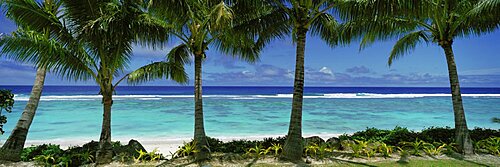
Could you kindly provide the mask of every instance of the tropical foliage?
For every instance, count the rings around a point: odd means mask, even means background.
[[[12,108],[14,104],[14,94],[10,92],[12,91],[6,90],[0,90],[0,134],[2,134],[4,133],[3,126],[7,121],[7,117],[6,116],[1,114],[3,110],[4,110],[9,113],[12,112]]]

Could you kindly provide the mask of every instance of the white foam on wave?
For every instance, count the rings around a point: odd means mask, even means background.
[[[383,98],[413,98],[436,97],[450,97],[452,94],[385,94],[363,93],[331,93],[333,94],[313,95],[305,95],[304,98],[309,99],[321,99],[352,98],[368,99]],[[195,95],[114,95],[113,98],[115,100],[159,100],[173,98],[193,98]],[[43,101],[82,101],[97,100],[101,100],[102,96],[100,95],[49,95],[47,96],[42,96],[41,99]],[[203,95],[204,98],[211,98],[234,99],[260,99],[283,98],[292,98],[294,94],[277,94],[275,95]],[[500,94],[461,94],[465,97],[482,98],[486,97],[489,98],[500,98]],[[25,95],[16,95],[14,99],[17,101],[29,101],[29,96]]]

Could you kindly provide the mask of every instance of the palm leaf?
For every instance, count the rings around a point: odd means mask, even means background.
[[[473,10],[472,9],[472,13],[476,15],[476,16],[480,16],[481,14],[488,13],[494,13],[496,12],[498,14],[500,6],[500,0],[480,0]]]
[[[184,71],[184,69],[182,65],[177,64],[169,62],[156,62],[149,64],[138,69],[128,74],[128,83],[133,84],[137,84],[158,79],[169,79],[169,78],[179,83],[187,83],[188,79],[187,75]]]
[[[317,18],[312,22],[310,30],[312,35],[318,36],[325,41],[332,47],[338,44],[341,39],[339,36],[338,32],[339,28],[338,29],[339,24],[335,18],[331,15],[328,13],[320,13]],[[340,42],[342,43],[346,42],[344,41],[345,42]]]
[[[167,55],[167,61],[170,62],[181,65],[190,64],[192,60],[191,59],[191,55],[189,47],[185,44],[181,44],[171,49],[169,53]]]
[[[76,51],[68,49],[65,45],[53,39],[49,39],[46,35],[38,33],[35,31],[30,31],[21,29],[16,32],[14,36],[5,36],[0,39],[0,46],[2,46],[0,53],[11,59],[22,62],[32,63],[38,66],[44,66],[65,78],[77,80],[87,80],[93,77],[93,70],[90,68],[92,63],[86,55],[80,54]]]
[[[30,27],[30,29],[40,32],[47,32],[51,34],[51,37],[59,39],[62,41],[66,41],[71,39],[73,37],[68,33],[70,32],[64,24],[62,23],[64,14],[62,14],[60,9],[62,4],[60,0],[47,1],[43,3],[39,3],[33,0],[5,0],[4,7],[5,13],[6,11],[6,16],[16,22],[19,26],[26,27]]]
[[[233,12],[229,6],[223,1],[219,1],[221,2],[219,3],[213,7],[209,15],[210,19],[209,18],[210,25],[211,23],[210,29],[216,30],[220,30],[228,27],[232,27],[233,17]]]
[[[392,50],[388,61],[389,66],[393,64],[391,63],[405,54],[410,52],[410,51],[414,50],[418,43],[425,42],[427,43],[431,41],[430,36],[426,31],[422,30],[423,31],[418,31],[410,33],[404,36],[397,41]]]

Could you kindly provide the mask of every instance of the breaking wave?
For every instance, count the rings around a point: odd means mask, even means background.
[[[397,98],[414,98],[437,97],[450,97],[452,94],[384,94],[362,93],[335,93],[331,94],[325,94],[309,95],[305,95],[304,98],[309,99],[353,99],[357,98],[364,99]],[[242,100],[265,99],[288,98],[292,98],[294,94],[276,94],[274,95],[204,95],[203,98],[235,99]],[[113,98],[115,100],[159,100],[173,98],[194,98],[194,95],[114,95]],[[97,100],[101,100],[102,96],[100,95],[48,95],[46,96],[42,96],[41,101],[78,101]],[[484,98],[500,98],[500,94],[462,94],[463,97]],[[15,96],[15,101],[28,101],[29,97],[28,95],[20,94]]]

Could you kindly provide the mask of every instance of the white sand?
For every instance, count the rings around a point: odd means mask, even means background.
[[[183,143],[191,141],[191,138],[114,138],[113,141],[120,141],[123,145],[127,144],[129,140],[134,139],[140,142],[144,146],[147,151],[151,151],[156,148],[159,152],[168,157],[173,153],[178,150],[178,147],[183,145]],[[38,145],[51,143],[52,144],[58,144],[62,149],[66,149],[72,146],[80,146],[93,140],[98,141],[98,139],[90,139],[77,138],[73,139],[61,139],[39,140],[27,140],[25,147],[33,145]],[[263,136],[212,136],[225,142],[233,140],[238,140],[242,139],[251,140],[263,140],[263,138],[271,137],[275,138],[281,135],[267,135]],[[337,137],[342,134],[319,134],[315,135],[306,135],[303,137],[319,136],[325,140],[332,137]],[[3,144],[4,140],[0,142]]]

